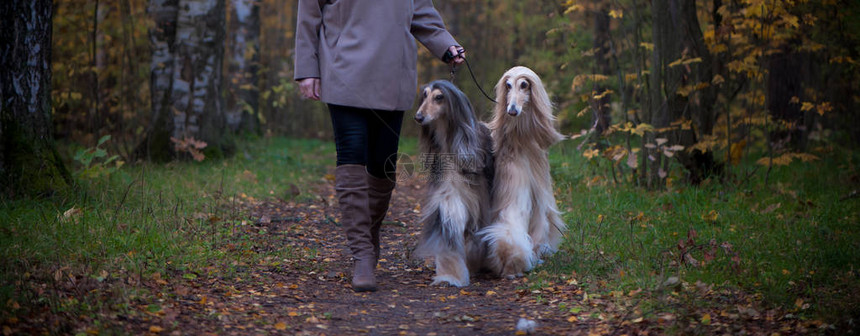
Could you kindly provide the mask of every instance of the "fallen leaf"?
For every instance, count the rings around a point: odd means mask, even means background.
[[[283,322],[279,322],[275,324],[274,327],[277,330],[285,330],[287,327],[285,323]]]
[[[702,324],[709,325],[711,322],[711,317],[709,313],[707,313],[703,315],[701,319]]]
[[[154,333],[159,333],[163,331],[164,330],[162,327],[153,325],[154,326],[150,326],[149,331],[149,332]]]

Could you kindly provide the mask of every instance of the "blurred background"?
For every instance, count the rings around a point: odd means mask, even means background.
[[[526,65],[541,75],[556,105],[561,131],[574,136],[585,135],[581,148],[605,151],[611,143],[600,142],[612,133],[669,139],[668,145],[679,145],[716,157],[693,159],[685,167],[739,159],[751,151],[802,152],[807,150],[808,140],[829,136],[841,142],[858,143],[860,126],[853,121],[858,102],[858,48],[860,25],[857,1],[715,0],[649,2],[640,0],[556,1],[508,0],[437,0],[435,4],[453,35],[465,46],[478,81],[489,93],[500,75],[512,65]],[[108,150],[131,162],[137,159],[170,160],[196,141],[209,143],[209,151],[231,148],[228,134],[275,135],[305,138],[332,138],[325,105],[300,99],[292,75],[297,0],[64,0],[55,2],[52,67],[54,137],[90,148],[104,135],[112,135]],[[419,47],[418,68],[420,84],[449,76],[449,67]],[[455,83],[465,91],[485,121],[491,107],[463,68],[458,71]],[[416,136],[416,126],[407,119],[404,135]],[[158,140],[159,128],[178,139]]]

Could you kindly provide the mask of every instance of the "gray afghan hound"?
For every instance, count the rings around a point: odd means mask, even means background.
[[[435,257],[436,273],[432,285],[446,283],[459,287],[468,286],[470,272],[476,272],[482,267],[486,254],[486,244],[477,236],[477,232],[489,224],[491,189],[494,166],[492,152],[492,142],[488,128],[476,118],[472,105],[466,96],[450,82],[438,80],[424,86],[420,105],[414,119],[421,125],[420,144],[424,165],[429,177],[427,193],[422,208],[423,234],[417,250],[418,256]]]

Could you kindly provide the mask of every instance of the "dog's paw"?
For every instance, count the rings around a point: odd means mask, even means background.
[[[553,249],[551,245],[547,244],[541,244],[538,248],[537,255],[540,256],[549,256],[555,253],[555,249]],[[542,261],[537,262],[540,264]]]
[[[508,280],[513,280],[517,278],[523,277],[523,273],[517,273],[515,274],[508,274],[503,277],[507,279]]]
[[[431,286],[437,286],[446,287],[450,286],[459,287],[464,287],[469,285],[469,279],[462,280],[464,279],[457,279],[452,276],[442,275],[438,275],[434,277],[434,281],[431,284]]]

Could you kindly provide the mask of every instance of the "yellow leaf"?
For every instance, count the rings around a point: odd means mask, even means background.
[[[570,6],[565,10],[564,14],[567,14],[571,12],[578,11],[579,11],[585,8],[584,7],[578,4],[575,4]]]
[[[737,165],[740,161],[743,154],[743,151],[746,145],[746,140],[744,139],[731,145],[730,153],[730,157],[732,164]]]
[[[623,16],[623,12],[620,10],[610,10],[609,15],[610,16],[613,18],[622,18]]]
[[[576,322],[577,322],[578,318],[574,315],[571,316],[566,320],[571,323]]]
[[[654,44],[652,43],[641,42],[640,45],[642,47],[648,51],[652,51],[654,48]]]
[[[277,330],[286,330],[287,326],[284,322],[279,322],[275,324],[274,327]]]
[[[704,215],[702,215],[702,219],[706,221],[713,222],[717,220],[719,216],[718,212],[714,210],[711,210],[708,214]]]
[[[494,292],[496,291],[488,290],[485,295],[488,296],[496,295],[498,293]]]
[[[584,108],[576,114],[576,117],[581,117],[583,116],[589,111],[590,107],[591,106],[587,106]]]
[[[299,315],[296,311],[289,311],[287,315],[291,317],[295,317]]]
[[[711,322],[711,317],[709,313],[707,313],[703,315],[701,319],[702,324],[709,325]]]
[[[600,82],[605,81],[609,79],[609,77],[605,75],[595,74],[581,74],[573,78],[571,89],[575,91],[584,84],[589,81],[596,82]]]
[[[150,326],[149,331],[151,333],[159,333],[165,330],[162,327],[153,325],[154,326]]]

